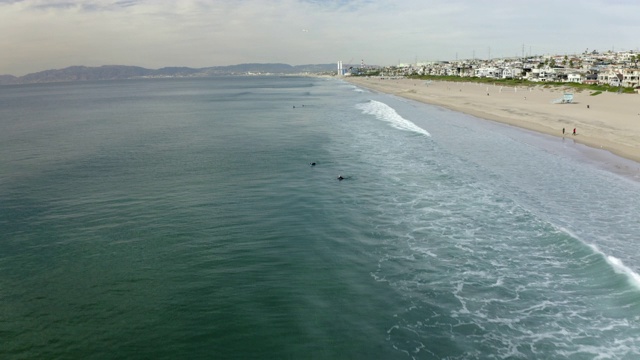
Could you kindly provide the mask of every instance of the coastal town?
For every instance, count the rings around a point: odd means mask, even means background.
[[[600,52],[593,50],[573,55],[551,55],[485,59],[468,59],[464,60],[403,63],[393,66],[382,67],[366,66],[362,63],[358,66],[351,66],[342,71],[342,75],[375,75],[386,77],[408,76],[412,75],[425,76],[453,76],[467,78],[517,79],[535,82],[573,83],[605,85],[612,87],[630,88],[640,92],[640,53],[636,51]]]

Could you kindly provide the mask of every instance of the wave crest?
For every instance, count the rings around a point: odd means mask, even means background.
[[[429,132],[419,127],[412,122],[402,117],[391,107],[381,102],[370,100],[369,102],[357,104],[356,108],[360,109],[365,114],[373,115],[378,119],[387,122],[393,127],[398,129],[417,133],[428,136],[431,136]]]

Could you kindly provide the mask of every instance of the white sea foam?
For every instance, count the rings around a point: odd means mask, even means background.
[[[369,92],[359,87],[352,84],[346,83],[345,82],[343,86],[348,89],[350,89],[355,92],[362,92],[360,93]]]
[[[617,273],[621,274],[626,275],[632,285],[639,289],[640,289],[640,274],[636,273],[632,269],[628,267],[619,259],[615,257],[608,255],[604,253],[595,245],[591,244],[590,246],[594,251],[603,256],[606,261],[613,269]]]
[[[640,275],[622,263],[622,261],[612,256],[607,256],[606,259],[609,264],[613,267],[616,272],[626,275],[634,286],[640,289]]]
[[[602,251],[594,244],[587,244],[593,251],[603,257],[607,263],[611,266],[616,273],[622,274],[626,276],[631,284],[636,288],[640,289],[640,275],[627,266],[619,259],[613,256],[607,255]],[[566,233],[575,238],[580,239],[578,235],[563,227],[557,227],[562,231]]]
[[[395,128],[402,130],[415,132],[427,136],[431,136],[429,132],[419,127],[412,122],[402,117],[391,107],[381,102],[371,100],[367,102],[358,104],[355,106],[365,114],[373,115],[378,119],[387,122]]]

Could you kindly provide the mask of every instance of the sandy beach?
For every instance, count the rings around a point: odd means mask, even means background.
[[[365,88],[444,107],[486,119],[500,122],[560,137],[564,136],[591,147],[605,149],[617,155],[640,163],[640,95],[607,93],[591,96],[592,91],[572,92],[573,103],[554,103],[562,98],[565,92],[564,88],[539,86],[531,87],[509,87],[498,85],[405,79],[391,79],[346,77],[345,80]],[[576,135],[572,134],[575,127]]]

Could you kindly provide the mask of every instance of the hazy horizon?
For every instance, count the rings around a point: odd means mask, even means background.
[[[142,68],[148,70],[158,70],[176,68],[186,68],[195,70],[213,68],[239,67],[244,65],[248,66],[255,64],[259,66],[280,65],[288,65],[292,67],[310,65],[308,66],[319,65],[333,65],[333,63],[313,64],[304,64],[294,65],[283,63],[238,63],[240,64],[220,65],[214,65],[199,67],[190,67],[170,65],[156,68],[150,68],[138,65],[124,64],[107,64],[91,66],[77,64],[75,65],[71,65],[60,68],[53,68],[40,70],[18,76],[19,77],[36,74],[43,72],[54,71],[59,71],[77,67],[95,69],[105,67],[125,67]],[[0,74],[0,76],[16,76],[12,74]]]

